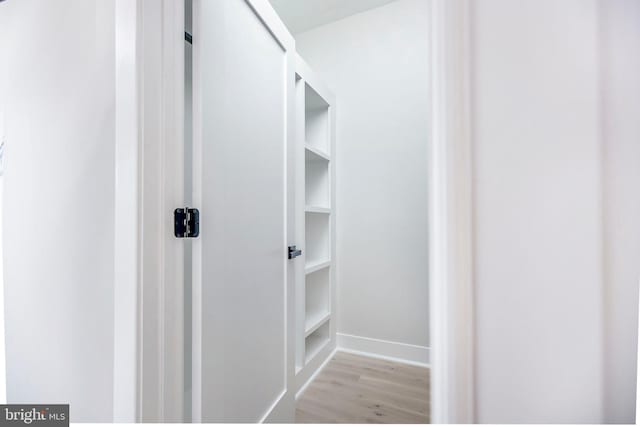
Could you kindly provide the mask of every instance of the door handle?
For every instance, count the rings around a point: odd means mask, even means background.
[[[289,246],[288,249],[288,259],[293,259],[301,255],[302,255],[302,250],[297,249],[296,246]]]

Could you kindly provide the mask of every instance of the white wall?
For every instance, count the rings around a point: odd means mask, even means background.
[[[6,369],[5,334],[4,300],[4,292],[0,291],[0,402],[6,402]],[[4,290],[3,279],[4,276],[3,271],[3,231],[1,226],[3,214],[3,196],[4,180],[2,176],[2,172],[0,172],[0,287]],[[1,145],[4,139],[4,113],[0,109],[0,143]],[[0,171],[2,170],[2,156],[0,153]]]
[[[70,403],[71,421],[108,421],[112,419],[113,385],[114,170],[114,97],[115,93],[114,32],[114,2],[110,0],[74,0],[54,1],[20,0],[0,3],[0,99],[6,115],[6,148],[4,184],[4,284],[6,329],[7,397],[10,403]]]
[[[564,423],[633,422],[638,266],[640,239],[638,196],[640,163],[638,35],[638,6],[631,1],[565,0],[477,0],[472,2],[472,45],[473,129],[475,181],[475,248],[477,421],[485,423]]]
[[[640,281],[640,83],[640,2],[633,0],[605,0],[602,4],[600,15],[603,39],[601,43],[603,112],[604,184],[604,287],[606,323],[604,348],[605,356],[605,382],[604,395],[605,421],[609,423],[635,423],[637,323],[638,309],[638,285]]]
[[[339,344],[394,356],[426,361],[428,342],[427,227],[427,120],[427,2],[420,0],[401,0],[296,35],[297,51],[327,83],[337,97],[337,169],[338,335]],[[363,340],[345,335],[385,341]],[[407,344],[395,345],[387,342]]]

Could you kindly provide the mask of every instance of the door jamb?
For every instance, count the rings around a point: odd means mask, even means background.
[[[140,226],[137,220],[140,212],[140,136],[138,119],[139,99],[139,84],[138,67],[140,51],[138,44],[138,29],[140,25],[139,1],[115,0],[115,51],[116,73],[115,119],[116,123],[115,142],[115,210],[114,293],[114,339],[113,422],[139,422],[139,378],[141,358],[138,343],[140,335],[139,304],[141,287],[139,270],[140,258]]]
[[[116,248],[114,354],[114,421],[182,421],[182,369],[182,263],[167,271],[160,268],[179,248],[168,237],[171,225],[157,215],[176,201],[183,201],[182,184],[183,100],[177,87],[184,79],[183,60],[184,2],[170,0],[116,0]],[[469,0],[430,0],[430,101],[429,210],[430,321],[432,356],[432,423],[471,423],[475,421],[473,282],[473,201],[469,71],[470,67]],[[161,181],[150,181],[147,168],[151,166],[148,149],[157,143],[155,162],[160,160]],[[148,251],[153,240],[162,244],[162,251]],[[154,325],[144,324],[152,312],[158,314]],[[155,376],[161,380],[151,385],[144,379]],[[176,30],[180,32],[179,43],[175,43]],[[155,355],[148,346],[162,350]],[[165,372],[174,372],[175,376],[165,378]],[[148,108],[160,108],[149,115]],[[163,53],[159,58],[150,51]],[[155,213],[151,206],[162,208]],[[161,199],[146,197],[150,193]],[[145,343],[147,335],[153,343]]]
[[[475,408],[474,359],[473,234],[472,153],[470,103],[470,0],[430,0],[430,113],[431,125],[429,167],[430,174],[429,191],[429,255],[431,358],[431,407],[433,423],[472,423],[476,421]]]
[[[184,104],[182,83],[184,79],[184,2],[172,0],[115,0],[116,110],[116,238],[114,296],[114,422],[183,422],[183,240],[172,238],[173,223],[170,212],[183,204],[183,124]]]

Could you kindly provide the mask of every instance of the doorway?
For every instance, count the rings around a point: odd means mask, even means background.
[[[353,391],[372,379],[357,369],[378,371],[389,380],[388,389],[414,387],[413,396],[391,395],[392,403],[372,400],[385,394],[382,385],[359,399],[355,390],[350,403],[378,413],[385,407],[388,415],[406,413],[402,420],[428,420],[429,330],[427,248],[427,173],[428,131],[423,116],[428,114],[427,85],[420,75],[427,72],[428,55],[406,41],[428,36],[418,33],[429,17],[421,2],[379,2],[361,10],[337,10],[333,19],[292,35],[295,23],[284,18],[303,2],[228,2],[236,4],[211,6],[198,1],[185,1],[185,202],[200,207],[202,236],[185,245],[184,399],[185,421],[261,421],[280,411],[291,414],[296,404],[312,398],[324,375],[344,363],[352,365]],[[266,228],[263,219],[252,229],[251,221],[266,212],[266,200],[278,202],[276,185],[262,193],[270,195],[251,211],[245,205],[261,191],[249,186],[241,202],[222,214],[207,218],[215,201],[220,212],[234,201],[215,184],[229,188],[259,175],[272,149],[279,150],[286,163],[284,194],[288,197],[283,249],[300,254],[284,261],[283,279],[282,305],[264,300],[274,292],[260,296],[258,281],[247,277],[246,286],[236,287],[238,272],[249,267],[234,263],[234,257],[217,260],[225,254],[221,246],[209,255],[204,254],[209,231],[229,220],[251,229],[254,237],[236,232],[232,241],[241,242],[236,249],[240,253]],[[249,383],[228,373],[257,365],[247,381],[256,382],[255,374],[268,374],[269,368],[254,359],[263,350],[257,343],[271,342],[285,352],[272,360],[287,360],[286,365],[273,369],[273,391],[259,396],[246,396]],[[264,123],[281,122],[283,132],[273,139],[285,144],[283,149],[249,145],[240,134],[238,124],[265,115],[265,111],[287,114]],[[335,25],[342,25],[342,38],[361,47],[314,49],[313,36],[335,32]],[[283,314],[281,326],[269,340],[260,340],[269,328],[264,322],[257,326],[261,311]],[[387,31],[394,36],[389,46],[380,43],[388,38],[375,36],[383,20],[402,21]],[[419,375],[417,384],[393,383],[404,371]],[[251,109],[261,102],[269,108],[243,115],[233,109]],[[269,69],[280,75],[286,70],[287,81],[268,81]],[[204,401],[225,403],[223,407],[204,412]],[[278,92],[266,93],[267,86],[280,91],[293,90],[280,102]],[[255,292],[262,304],[242,308]],[[303,44],[317,66],[309,66],[302,50]],[[392,66],[400,57],[410,62],[403,69]],[[268,71],[258,77],[249,71],[258,67]],[[206,385],[225,383],[225,392]],[[205,273],[206,262],[220,265]],[[383,59],[403,45],[397,57]],[[325,80],[338,89],[334,96]],[[236,337],[247,331],[248,342]],[[318,13],[309,0],[311,15]],[[404,82],[411,90],[397,89]],[[401,407],[404,399],[414,406]],[[252,101],[242,105],[245,94]],[[225,280],[223,272],[235,271]],[[268,57],[280,58],[270,64]],[[255,99],[259,92],[265,101]]]

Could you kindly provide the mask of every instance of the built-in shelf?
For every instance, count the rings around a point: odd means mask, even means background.
[[[305,161],[305,204],[312,206],[330,206],[330,181],[329,177],[330,173],[329,162],[323,161]]]
[[[308,162],[321,161],[323,162],[330,161],[330,156],[322,150],[315,148],[307,144],[305,147],[305,160]]]
[[[328,321],[319,326],[318,328],[305,338],[305,364],[307,364],[319,353],[329,344],[330,340],[330,327],[329,329],[330,322]]]
[[[305,213],[305,231],[306,253],[306,259],[308,264],[324,261],[331,259],[330,247],[331,242],[330,227],[330,215],[319,213]]]
[[[306,206],[305,211],[308,213],[314,213],[327,214],[331,213],[331,209],[329,208],[322,207],[316,206]]]
[[[315,148],[321,151],[328,152],[329,142],[329,104],[310,86],[305,83],[305,138],[306,144]]]
[[[304,201],[300,200],[297,206],[305,211],[295,213],[300,220],[300,231],[304,230],[303,255],[305,262],[303,280],[296,284],[296,339],[295,371],[297,384],[305,384],[319,366],[321,359],[329,354],[330,346],[336,346],[334,291],[335,203],[333,184],[335,177],[335,122],[334,97],[320,81],[316,79],[306,63],[298,56],[296,67],[295,95],[296,103],[296,158],[303,164],[297,165],[305,182],[297,182],[296,192],[304,193]]]
[[[325,260],[327,261],[320,261],[309,263],[305,266],[305,274],[310,274],[320,270],[328,267],[332,264],[330,260]]]
[[[329,321],[331,316],[329,312],[319,314],[318,315],[312,316],[307,318],[305,328],[305,337],[307,337],[314,332],[328,321]]]

